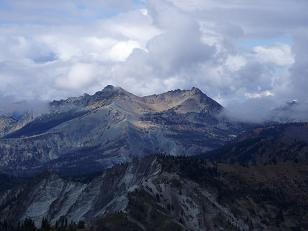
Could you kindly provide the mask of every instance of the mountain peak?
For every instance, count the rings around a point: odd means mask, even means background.
[[[118,87],[111,85],[107,85],[107,86],[102,89],[102,90],[95,93],[94,95],[101,92],[108,93],[113,93],[113,94],[115,93],[129,95],[127,94],[132,94],[120,87]]]
[[[197,94],[201,94],[205,95],[200,89],[196,87],[192,87],[191,90],[192,93]]]
[[[95,99],[95,97],[99,97],[108,98],[118,96],[130,96],[134,95],[132,94],[120,87],[117,87],[112,85],[108,85],[100,91],[96,92],[93,96]]]
[[[112,85],[106,85],[108,86],[104,87],[103,91],[114,91],[120,88],[118,87],[116,87]]]
[[[64,100],[55,100],[50,103],[50,106],[56,106],[54,107],[65,106],[69,106],[69,108],[72,106],[87,106],[96,102],[104,100],[109,100],[120,95],[128,95],[129,93],[124,90],[124,89],[110,85],[107,85],[106,87],[99,91],[98,91],[92,95],[86,94],[82,96],[76,97],[71,97]]]

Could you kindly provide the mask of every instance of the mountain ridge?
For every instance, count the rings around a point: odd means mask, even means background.
[[[71,172],[71,168],[78,172],[82,169],[86,171],[81,165],[84,161],[92,167],[87,171],[110,167],[118,163],[129,161],[135,156],[142,156],[157,153],[167,153],[171,155],[193,155],[219,147],[233,138],[244,129],[242,125],[218,118],[223,107],[198,89],[170,91],[159,95],[153,95],[142,97],[136,96],[119,87],[107,86],[102,90],[92,95],[87,95],[51,102],[49,112],[35,118],[24,126],[0,139],[0,169],[9,172],[13,170],[21,173],[51,169]]]
[[[200,156],[200,157],[226,163],[249,165],[257,165],[294,162],[299,163],[308,163],[308,123],[290,123],[286,124],[276,124],[268,126],[262,126],[251,130],[240,135],[237,139],[221,148],[218,149]]]
[[[222,106],[210,98],[199,89],[194,87],[190,90],[182,90],[178,89],[160,94],[156,94],[145,96],[137,96],[127,91],[120,87],[115,87],[111,85],[107,85],[104,89],[93,94],[94,95],[85,94],[82,96],[77,97],[73,97],[63,100],[55,100],[50,103],[51,108],[55,108],[67,104],[72,104],[78,106],[90,106],[98,102],[102,101],[106,103],[111,103],[107,100],[114,100],[118,98],[126,97],[136,101],[141,104],[141,103],[148,104],[148,109],[154,111],[159,112],[169,110],[179,105],[189,99],[193,98],[197,98],[205,103],[211,103],[211,105],[217,107],[218,109],[222,109]],[[163,108],[155,107],[154,103],[161,103],[160,102],[167,104],[159,106]]]

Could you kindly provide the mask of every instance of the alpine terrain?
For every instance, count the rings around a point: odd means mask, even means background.
[[[1,117],[0,162],[1,167],[0,182],[0,230],[20,231],[29,230],[71,230],[101,231],[192,230],[308,230],[308,123],[285,123],[269,122],[265,124],[248,124],[233,122],[221,114],[223,107],[196,88],[171,91],[158,95],[139,97],[117,87],[108,86],[93,95],[88,95],[51,102],[46,113],[30,117],[26,115],[15,118],[8,115]]]
[[[50,102],[48,111],[31,119],[26,123],[22,123],[23,120],[16,121],[9,117],[3,118],[0,123],[2,136],[0,140],[0,169],[4,172],[13,172],[17,174],[32,174],[48,169],[68,175],[81,174],[99,171],[119,163],[131,161],[133,157],[139,157],[151,154],[166,153],[170,155],[193,155],[212,150],[231,140],[243,129],[242,125],[230,122],[219,115],[224,108],[195,87],[190,90],[176,90],[157,95],[138,97],[118,87],[108,86],[93,95],[89,95]]]

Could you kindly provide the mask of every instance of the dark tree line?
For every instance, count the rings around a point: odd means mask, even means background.
[[[0,231],[73,231],[86,230],[85,228],[85,224],[83,221],[79,221],[77,224],[73,222],[69,222],[66,218],[62,217],[53,225],[51,224],[50,223],[47,218],[43,218],[40,227],[37,227],[32,219],[27,218],[23,221],[16,224],[14,224],[11,222],[4,220],[5,221],[0,221]]]

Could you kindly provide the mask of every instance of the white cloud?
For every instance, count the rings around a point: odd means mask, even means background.
[[[112,47],[110,51],[110,58],[115,61],[125,61],[135,48],[141,48],[139,44],[135,41],[134,41],[128,40],[130,41],[119,42],[117,43],[113,46]]]
[[[257,98],[261,98],[270,96],[274,96],[274,94],[272,92],[268,91],[260,91],[262,92],[254,93],[245,93],[245,97],[246,96],[251,99],[251,98],[253,99]]]
[[[247,62],[245,58],[244,57],[239,55],[234,55],[236,56],[228,56],[226,60],[226,66],[233,72],[238,71],[243,67],[245,66]]]
[[[70,69],[65,77],[60,76],[57,80],[56,78],[56,86],[63,89],[72,90],[80,90],[85,88],[89,86],[95,82],[95,73],[93,65],[89,64],[80,63],[76,63]]]
[[[140,9],[141,14],[145,15],[143,16],[148,16],[148,10],[144,8],[145,9]]]
[[[241,0],[232,1],[226,0],[150,0],[142,4],[137,4],[133,1],[109,1],[61,0],[38,2],[33,0],[19,1],[4,1],[8,8],[0,10],[0,91],[2,95],[11,95],[20,98],[32,98],[51,99],[83,94],[85,92],[92,93],[108,84],[119,85],[134,93],[141,95],[161,92],[175,88],[189,88],[194,85],[206,91],[209,96],[216,98],[228,106],[245,100],[260,99],[254,102],[262,102],[262,99],[271,98],[266,106],[283,103],[295,95],[300,101],[306,99],[307,69],[308,64],[307,51],[307,33],[302,32],[307,28],[308,16],[305,12],[308,10],[308,1],[277,0],[269,1],[263,0],[252,2]],[[261,41],[260,44],[243,47],[242,41]],[[281,37],[287,37],[291,41],[282,41]]]
[[[291,48],[289,45],[281,44],[282,45],[268,46],[266,47],[262,46],[258,46],[253,49],[255,53],[257,58],[260,62],[269,63],[281,66],[285,66],[292,65],[294,62],[294,56],[292,52]]]

